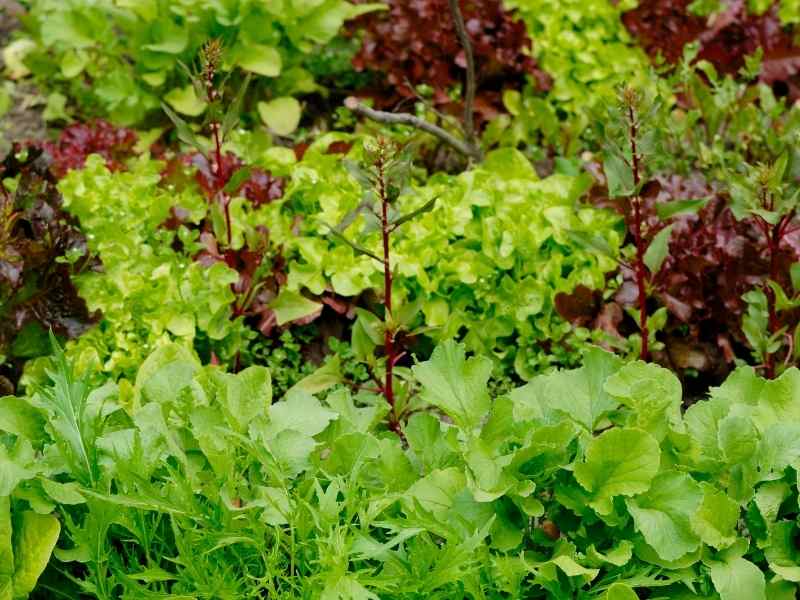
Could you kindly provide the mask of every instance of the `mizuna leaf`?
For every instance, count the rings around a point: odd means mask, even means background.
[[[647,249],[644,256],[644,261],[649,270],[652,275],[656,275],[661,268],[661,266],[669,253],[669,243],[672,232],[673,225],[668,225],[656,234]]]

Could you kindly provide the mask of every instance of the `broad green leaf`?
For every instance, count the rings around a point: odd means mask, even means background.
[[[515,389],[510,395],[515,405],[515,417],[520,418],[542,417],[551,411],[555,411],[577,422],[588,431],[593,431],[600,421],[611,411],[617,408],[618,402],[605,391],[604,385],[608,377],[620,368],[622,361],[614,355],[597,347],[592,347],[584,354],[584,366],[578,369],[553,373],[536,377],[523,387]]]
[[[632,559],[633,553],[633,543],[628,540],[622,540],[613,547],[602,552],[598,551],[593,544],[588,547],[586,555],[590,565],[597,567],[607,563],[616,566],[624,566]]]
[[[158,52],[167,54],[178,55],[184,51],[189,43],[189,28],[185,26],[181,26],[168,19],[158,21],[155,30],[158,41],[150,44],[146,44],[142,47],[153,52]]]
[[[0,442],[0,497],[10,496],[20,483],[36,476],[37,471],[35,469],[36,464],[34,451],[27,439],[18,438],[15,443],[8,447]]]
[[[292,389],[296,389],[304,391],[311,394],[316,394],[327,390],[341,383],[342,383],[342,372],[341,361],[339,355],[334,355],[325,362],[325,364],[295,384]]]
[[[80,492],[80,488],[78,484],[74,482],[68,483],[61,483],[45,478],[40,480],[44,490],[56,503],[67,505],[75,505],[84,503],[86,501],[84,497]]]
[[[181,88],[173,88],[164,96],[164,100],[179,113],[189,116],[194,117],[201,115],[206,110],[206,102],[197,97],[194,86],[191,84]]]
[[[591,507],[601,514],[608,514],[612,511],[611,500],[616,495],[630,496],[647,491],[659,468],[660,462],[660,448],[655,438],[647,432],[637,429],[612,429],[591,440],[587,448],[584,460],[576,464],[574,470],[575,477],[582,487],[592,493]]]
[[[566,555],[561,555],[551,559],[550,562],[558,567],[565,574],[570,577],[576,577],[585,576],[589,582],[599,574],[599,569],[593,569],[584,567],[576,562],[574,559]]]
[[[661,473],[654,478],[650,489],[645,493],[626,500],[627,507],[633,518],[637,530],[641,532],[645,540],[658,554],[661,558],[668,561],[676,560],[700,547],[700,538],[692,531],[691,520],[703,499],[703,490],[688,474],[671,471]]]
[[[296,130],[300,122],[302,112],[302,108],[298,100],[292,97],[280,97],[267,102],[259,102],[257,108],[260,116],[265,125],[276,134],[280,136],[287,136]]]
[[[669,425],[680,423],[681,418],[682,388],[679,380],[672,372],[655,364],[636,361],[626,365],[607,379],[604,388],[606,393],[632,410],[628,424],[647,431],[661,441],[666,436]]]
[[[644,256],[644,261],[650,272],[653,275],[657,274],[660,270],[663,263],[669,253],[669,243],[673,227],[673,225],[669,225],[657,233],[649,244]]]
[[[487,415],[490,407],[490,402],[487,385],[492,369],[492,362],[487,357],[479,356],[466,359],[464,346],[450,340],[436,347],[428,361],[415,365],[412,369],[414,375],[423,387],[422,396],[425,401],[441,409],[462,429],[471,430],[478,426]]]
[[[53,515],[41,515],[31,511],[27,511],[23,513],[19,534],[15,536],[15,570],[13,578],[14,597],[25,597],[33,591],[40,576],[49,562],[60,533],[60,521]]]
[[[698,509],[691,517],[691,523],[693,530],[702,540],[706,544],[720,550],[729,546],[735,542],[737,534],[736,529],[740,514],[740,506],[724,493],[709,483],[703,481],[700,485],[703,490],[703,499]]]
[[[461,469],[452,467],[444,470],[435,470],[425,477],[419,480],[407,490],[403,497],[403,501],[410,510],[413,506],[413,502],[417,502],[425,510],[437,514],[446,513],[454,504],[456,495],[466,487],[466,479]]]
[[[32,444],[39,446],[47,437],[44,429],[45,421],[40,411],[34,407],[25,399],[9,396],[0,398],[0,430],[9,433],[28,439]]]
[[[227,418],[234,429],[241,433],[246,432],[249,425],[255,418],[264,414],[272,402],[272,386],[270,372],[266,367],[253,365],[234,375],[220,373],[218,378],[222,386],[221,397]]]
[[[275,437],[280,431],[293,430],[308,436],[312,437],[320,433],[327,427],[328,423],[338,417],[337,413],[323,407],[315,397],[301,390],[292,390],[283,401],[277,402],[269,407],[269,417],[270,421],[268,429]]]
[[[279,325],[283,325],[289,322],[309,317],[322,310],[322,305],[307,298],[298,292],[291,291],[284,287],[275,299],[270,303],[270,307],[275,313]]]
[[[238,64],[241,68],[266,77],[276,77],[281,74],[282,62],[280,52],[274,47],[258,44],[249,44],[240,48]]]
[[[608,187],[609,196],[613,198],[626,197],[632,195],[635,189],[632,169],[623,159],[620,155],[608,151],[604,156],[603,165]]]
[[[2,591],[2,578],[7,576],[9,583],[14,572],[14,555],[12,543],[12,525],[10,496],[0,496],[0,600],[5,600]]]
[[[606,591],[606,593],[602,596],[602,600],[637,600],[639,598],[633,589],[627,585],[622,583],[613,583]]]
[[[754,501],[765,523],[770,527],[777,519],[781,504],[791,495],[791,490],[788,484],[783,481],[769,481],[759,486],[754,497]]]
[[[769,564],[770,569],[784,579],[795,583],[800,582],[800,552],[797,548],[795,541],[799,532],[796,524],[789,521],[783,521],[774,525],[770,533],[770,545],[763,551]]]
[[[744,558],[739,557],[725,562],[713,562],[709,567],[709,573],[715,588],[722,600],[766,600],[765,583],[765,576],[758,567]]]
[[[190,385],[194,376],[198,372],[200,367],[199,362],[193,354],[183,346],[176,344],[165,344],[150,354],[141,366],[136,377],[134,393],[139,403],[156,402],[164,403],[174,401],[182,389]]]

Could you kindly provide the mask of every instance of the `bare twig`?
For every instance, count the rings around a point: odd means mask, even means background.
[[[354,113],[368,118],[379,123],[408,125],[431,134],[466,156],[478,160],[482,158],[480,150],[476,147],[458,138],[436,125],[409,113],[394,113],[372,109],[360,102],[354,97],[348,97],[345,101],[345,106]]]
[[[464,129],[466,140],[472,147],[476,147],[475,133],[474,128],[474,103],[476,92],[476,75],[474,57],[472,46],[467,32],[459,4],[459,0],[448,0],[455,27],[456,32],[463,49],[466,61],[466,83],[464,113]]]

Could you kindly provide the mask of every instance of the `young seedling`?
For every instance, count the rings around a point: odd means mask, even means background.
[[[789,331],[790,325],[782,320],[782,314],[788,314],[800,308],[800,264],[795,263],[789,270],[792,290],[787,292],[783,282],[786,278],[786,265],[782,255],[782,247],[790,235],[799,231],[798,212],[800,208],[800,188],[791,189],[786,176],[790,160],[788,150],[771,164],[745,165],[745,174],[731,174],[731,209],[738,220],[750,220],[762,234],[761,248],[770,266],[764,283],[743,296],[749,308],[743,322],[743,330],[753,349],[754,356],[762,367],[767,378],[774,378],[779,372],[777,360],[782,349],[786,347],[784,365],[798,358],[797,340],[800,335],[800,324],[795,326],[795,331]]]
[[[412,323],[419,309],[414,303],[398,308],[393,297],[393,269],[391,236],[398,228],[434,207],[435,199],[405,214],[399,214],[395,208],[395,203],[406,185],[412,163],[406,151],[398,149],[392,142],[384,138],[378,138],[373,147],[367,148],[368,158],[366,167],[348,162],[348,167],[365,189],[365,200],[335,228],[330,228],[331,235],[346,243],[358,254],[367,256],[381,264],[383,272],[383,319],[365,310],[358,310],[358,318],[353,330],[353,345],[358,354],[372,367],[374,360],[374,349],[382,343],[384,362],[384,375],[382,379],[371,369],[372,376],[377,386],[376,391],[384,396],[389,408],[389,428],[402,436],[401,423],[403,408],[398,405],[398,397],[395,385],[395,367],[404,354],[397,342],[398,334]],[[374,252],[346,237],[344,232],[353,223],[360,213],[373,217],[381,235],[381,254]],[[369,222],[364,232],[369,232]]]

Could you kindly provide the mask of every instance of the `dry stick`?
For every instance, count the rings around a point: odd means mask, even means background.
[[[409,113],[393,113],[373,109],[360,102],[357,98],[350,96],[345,101],[345,106],[354,113],[380,123],[408,125],[431,134],[466,156],[481,161],[482,155],[479,149],[453,135],[436,125]]]
[[[475,149],[476,145],[474,126],[474,103],[476,92],[476,75],[474,57],[472,46],[465,25],[459,4],[459,0],[449,0],[449,6],[454,22],[456,32],[465,54],[467,71],[466,76],[465,104],[464,109],[464,131],[467,142]]]

